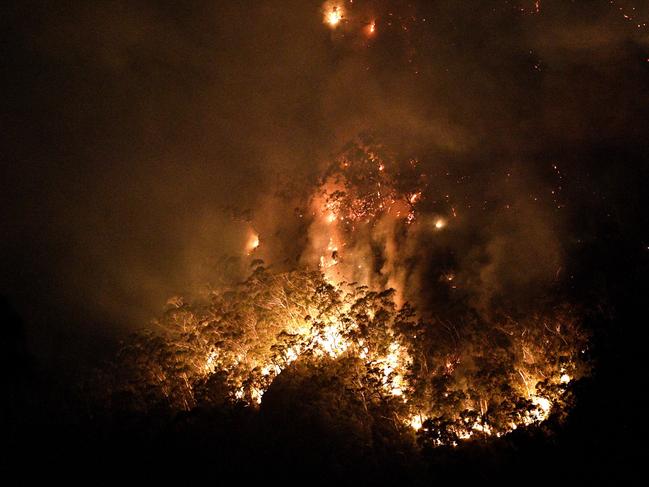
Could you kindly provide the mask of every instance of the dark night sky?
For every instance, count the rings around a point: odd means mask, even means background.
[[[534,1],[492,1],[358,2],[350,22],[334,32],[322,23],[321,2],[299,1],[192,2],[143,1],[115,2],[7,2],[2,6],[3,70],[0,193],[1,254],[0,291],[27,321],[28,338],[39,354],[58,355],[62,346],[90,353],[119,333],[143,325],[160,310],[167,297],[207,280],[214,257],[239,252],[243,233],[226,208],[259,210],[288,174],[295,185],[309,185],[330,156],[361,131],[378,133],[399,150],[427,154],[434,167],[471,174],[479,182],[471,190],[477,199],[499,189],[497,176],[514,167],[530,181],[515,190],[515,200],[552,184],[553,163],[564,173],[564,212],[552,218],[552,237],[568,257],[582,244],[596,246],[601,235],[614,234],[626,251],[620,265],[646,264],[649,241],[645,215],[649,114],[649,28],[635,25],[649,20],[649,3],[638,1],[541,1],[541,12],[533,13]],[[368,42],[356,27],[369,18],[377,17],[377,37]],[[282,225],[284,216],[273,214],[271,225]]]

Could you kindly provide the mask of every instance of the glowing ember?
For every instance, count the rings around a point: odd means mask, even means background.
[[[440,218],[438,218],[434,223],[435,228],[439,230],[445,227],[446,226],[446,222],[444,219]]]

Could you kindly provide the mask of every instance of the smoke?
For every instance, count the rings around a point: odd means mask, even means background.
[[[218,2],[197,0],[179,5],[153,1],[123,2],[16,3],[5,8],[8,44],[7,131],[2,135],[7,161],[2,170],[3,289],[25,316],[69,331],[102,335],[146,325],[170,295],[198,291],[207,285],[240,278],[251,258],[261,258],[278,270],[316,263],[330,242],[313,205],[325,174],[349,142],[370,133],[401,165],[416,157],[427,184],[414,221],[404,234],[402,217],[381,216],[338,253],[342,263],[364,261],[366,266],[344,276],[376,286],[396,286],[402,298],[432,309],[444,295],[461,290],[476,309],[485,310],[498,299],[532,299],[561,275],[569,222],[577,217],[571,208],[571,165],[602,140],[622,146],[642,143],[647,112],[637,95],[646,93],[648,35],[607,2],[542,1],[539,13],[532,2],[357,2],[347,6],[344,21],[334,30],[323,22],[323,2]],[[259,235],[259,248],[247,256],[250,232]],[[647,7],[629,3],[638,19],[649,18]],[[370,38],[364,28],[374,20],[376,29]],[[443,230],[434,228],[439,217],[449,222]]]

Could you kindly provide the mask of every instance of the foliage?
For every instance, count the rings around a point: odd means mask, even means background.
[[[323,429],[353,432],[370,443],[378,430],[389,436],[415,439],[425,448],[502,435],[520,427],[540,423],[553,413],[560,416],[570,407],[567,385],[587,372],[587,365],[579,358],[588,341],[571,309],[561,307],[520,320],[504,317],[495,323],[468,312],[455,322],[420,318],[411,306],[396,307],[392,290],[378,292],[353,284],[331,285],[320,271],[299,270],[282,274],[272,273],[257,260],[248,279],[232,288],[211,290],[207,297],[190,303],[178,298],[155,323],[158,329],[136,336],[126,344],[103,378],[104,404],[144,412],[156,410],[175,412],[239,404],[252,408],[316,415]]]

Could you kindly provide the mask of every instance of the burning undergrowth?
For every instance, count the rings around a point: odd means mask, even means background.
[[[555,298],[517,308],[514,301],[476,299],[468,273],[455,257],[431,261],[429,255],[435,249],[424,244],[462,219],[460,205],[449,194],[437,195],[434,181],[415,158],[397,159],[379,146],[360,141],[345,149],[324,173],[311,196],[294,218],[302,219],[308,235],[297,267],[279,272],[259,258],[265,244],[252,219],[241,259],[250,269],[246,279],[212,288],[198,297],[172,299],[153,329],[128,342],[103,378],[106,404],[144,412],[162,407],[172,412],[237,404],[264,411],[267,397],[276,403],[289,382],[298,384],[306,372],[324,377],[327,370],[335,370],[336,397],[347,397],[368,425],[389,418],[388,425],[397,435],[416,435],[420,446],[455,446],[464,440],[504,435],[514,430],[566,415],[571,405],[570,384],[590,371],[585,358],[589,340],[573,307]],[[426,279],[430,282],[428,294],[442,294],[436,301],[420,297]],[[470,203],[463,208],[470,214]]]

